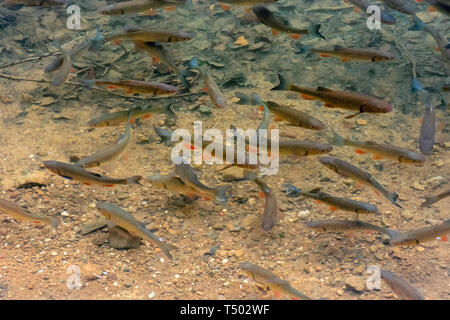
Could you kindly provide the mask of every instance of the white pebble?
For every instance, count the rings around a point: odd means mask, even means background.
[[[223,259],[222,262],[222,264],[224,264],[228,263],[228,259]]]
[[[154,298],[156,294],[154,293],[156,292],[151,292],[148,296],[149,300],[150,299]]]

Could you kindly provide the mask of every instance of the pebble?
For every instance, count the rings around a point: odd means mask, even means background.
[[[377,251],[378,247],[375,245],[371,245],[369,248],[369,250],[373,253]]]
[[[426,249],[424,247],[418,246],[416,250],[419,252],[422,252]]]
[[[244,177],[244,172],[243,168],[233,166],[223,171],[223,174],[222,181],[227,182],[238,181],[243,179]]]
[[[211,114],[211,108],[209,106],[205,105],[200,105],[199,110],[199,112],[205,115],[207,115]]]
[[[118,226],[116,226],[110,230],[109,238],[109,242],[110,246],[116,249],[134,249],[139,247],[141,243],[141,238],[139,237],[134,237],[124,229]]]
[[[246,40],[244,36],[240,36],[234,43],[234,44],[242,46],[246,46],[248,45],[248,41]]]
[[[253,214],[249,214],[244,218],[242,222],[242,226],[245,228],[247,228],[251,227],[256,224],[259,219],[259,217],[257,215]]]
[[[413,216],[410,210],[406,209],[401,212],[401,216],[406,220],[410,220]]]
[[[366,120],[362,119],[357,119],[356,122],[357,124],[363,126],[368,124],[368,122]]]
[[[345,288],[356,293],[360,293],[364,290],[365,286],[365,284],[364,280],[360,277],[349,276],[345,281]]]
[[[156,294],[154,293],[156,292],[151,292],[148,296],[149,300],[150,299],[154,298]]]
[[[425,187],[418,182],[416,181],[415,183],[414,181],[413,188],[417,190],[424,191],[425,189]]]
[[[309,216],[310,215],[310,211],[308,210],[304,210],[302,211],[301,211],[298,213],[298,217],[301,218],[305,218]]]

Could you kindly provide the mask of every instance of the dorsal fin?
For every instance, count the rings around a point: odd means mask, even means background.
[[[320,187],[316,188],[315,188],[307,192],[309,193],[316,194],[320,192]]]
[[[333,90],[328,88],[319,86],[318,88],[317,86],[317,91],[328,92],[333,92]]]

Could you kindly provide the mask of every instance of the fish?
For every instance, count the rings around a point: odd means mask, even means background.
[[[319,157],[319,161],[325,166],[340,175],[346,177],[350,178],[358,182],[369,186],[379,191],[388,199],[395,205],[400,208],[402,207],[395,201],[398,199],[398,194],[389,191],[373,178],[371,174],[360,169],[347,162],[334,157]]]
[[[130,1],[125,1],[111,4],[104,7],[97,12],[103,15],[121,15],[135,13],[143,12],[149,10],[154,10],[164,8],[168,11],[174,10],[176,5],[182,4],[186,1],[160,0],[134,0]]]
[[[448,236],[447,236],[450,232],[450,219],[441,224],[414,230],[406,232],[392,231],[390,234],[390,245],[401,245],[414,246],[424,242],[430,241],[434,240],[439,237],[441,241],[448,241]]]
[[[358,141],[344,138],[332,130],[333,134],[333,138],[328,138],[328,142],[334,145],[341,146],[346,145],[355,147],[355,152],[359,154],[364,154],[368,152],[372,153],[374,160],[388,159],[402,163],[420,164],[426,162],[426,157],[419,153],[403,148],[395,146],[388,144],[380,144],[373,141]]]
[[[343,1],[351,3],[354,5],[358,8],[364,13],[365,13],[369,16],[374,13],[367,13],[367,8],[373,4],[370,1],[366,0],[345,0]],[[392,25],[396,23],[396,19],[387,11],[385,10],[381,10],[381,14],[380,18],[381,22],[388,25]]]
[[[436,9],[440,12],[447,15],[448,16],[450,16],[450,2],[445,0],[423,0],[432,6],[428,7],[428,11],[435,11]],[[417,0],[417,2],[422,2],[418,0]]]
[[[181,163],[179,164],[175,164],[175,172],[178,177],[187,185],[195,189],[202,194],[207,198],[209,197],[213,198],[217,198],[218,202],[225,203],[227,199],[226,191],[227,193],[228,187],[226,186],[221,186],[214,188],[209,187],[204,184],[198,179],[197,175],[194,170],[189,164],[185,163]]]
[[[358,220],[351,221],[347,220],[328,219],[328,220],[313,221],[306,223],[307,227],[317,232],[345,232],[350,233],[353,231],[373,231],[378,232],[382,234],[388,234],[388,229],[381,227],[368,223]]]
[[[259,178],[251,171],[245,170],[244,173],[244,178],[245,178],[254,182],[259,186],[264,195],[265,201],[265,207],[261,222],[262,229],[266,232],[271,231],[276,224],[277,220],[278,211],[278,205],[275,193],[273,191],[264,181]]]
[[[390,271],[380,270],[381,275],[381,279],[397,294],[399,298],[406,300],[424,300],[424,298],[419,291],[404,280],[400,278],[396,275]]]
[[[43,162],[44,166],[52,172],[64,178],[71,180],[76,180],[87,185],[93,185],[112,186],[120,184],[134,184],[139,182],[142,178],[142,176],[134,176],[122,179],[118,178],[112,178],[95,173],[75,165],[58,161],[49,160]]]
[[[279,154],[282,156],[286,155],[307,156],[316,155],[330,152],[333,148],[331,145],[322,143],[305,141],[293,140],[288,140],[286,141],[279,141]],[[267,144],[267,147],[270,148],[271,144],[270,139]]]
[[[417,9],[416,8],[411,2],[403,0],[382,0],[382,3],[386,5],[388,7],[396,11],[409,15],[415,16],[416,14]]]
[[[128,231],[134,236],[138,236],[148,241],[155,243],[164,253],[169,259],[172,259],[172,256],[170,252],[170,248],[168,244],[162,241],[150,231],[151,230],[146,229],[145,225],[134,218],[133,215],[119,207],[111,203],[102,202],[98,201],[96,205],[97,210],[107,219],[111,221],[115,224]]]
[[[425,103],[425,112],[422,121],[419,139],[419,146],[421,153],[425,155],[429,155],[432,151],[435,139],[436,125],[435,111],[429,97]]]
[[[222,1],[220,0],[222,9],[227,10],[231,10],[232,6],[230,5],[237,6],[253,6],[261,4],[269,4],[274,3],[279,0],[226,0]]]
[[[63,84],[73,68],[72,65],[72,61],[70,56],[68,52],[62,48],[61,48],[59,44],[55,43],[57,47],[61,53],[61,55],[63,58],[63,62],[59,70],[54,77],[51,84],[54,88],[59,87]]]
[[[99,117],[92,119],[86,124],[91,127],[117,126],[127,122],[128,120],[128,116],[130,116],[130,123],[133,124],[136,119],[143,118],[149,118],[152,114],[156,114],[169,113],[170,109],[166,106],[159,106],[155,107],[137,107],[127,110],[110,113],[104,114]]]
[[[330,206],[330,210],[334,211],[338,209],[346,211],[354,212],[357,214],[367,214],[374,213],[378,215],[379,211],[377,207],[368,203],[344,198],[336,197],[324,192],[320,191],[320,188],[315,188],[308,192],[304,192],[292,185],[288,184],[283,184],[284,192],[289,197],[294,197],[303,196],[308,197],[327,204]]]
[[[163,95],[170,95],[178,93],[178,88],[175,87],[168,84],[151,81],[127,80],[107,80],[83,79],[82,82],[86,87],[90,88],[94,85],[107,86],[108,89],[114,89],[112,90],[120,89],[125,91],[126,93],[131,94],[138,93],[142,94]]]
[[[281,292],[295,299],[312,300],[309,297],[292,287],[288,281],[280,279],[279,277],[267,270],[262,268],[257,265],[247,262],[243,262],[239,264],[239,267],[251,277],[254,281],[260,285],[264,286],[265,288],[269,287],[274,292],[275,296],[279,296]]]
[[[319,120],[313,117],[308,114],[291,107],[280,105],[272,101],[264,101],[271,113],[275,115],[275,120],[280,119],[287,121],[290,125],[304,128],[312,130],[322,130],[326,128],[325,124],[324,124]],[[235,96],[241,99],[235,104],[256,105],[251,101],[251,97],[240,92],[235,92]]]
[[[195,69],[199,71],[200,75],[204,80],[206,90],[211,100],[216,107],[221,108],[225,108],[227,105],[227,100],[224,95],[222,91],[211,76],[207,72],[203,72],[199,67],[196,58],[193,58],[189,63],[190,69]]]
[[[187,74],[187,70],[180,70],[175,63],[169,53],[165,48],[163,44],[156,42],[152,42],[134,41],[135,48],[136,52],[145,51],[149,53],[153,57],[153,61],[156,62],[162,61],[161,62],[166,65],[174,72],[178,75],[178,77],[185,88],[190,89],[190,83],[186,80]]]
[[[342,62],[353,61],[353,60],[362,61],[376,62],[391,61],[397,59],[397,56],[393,53],[372,48],[347,48],[343,46],[339,45],[334,45],[332,50],[313,48],[309,49],[310,52],[320,54],[321,57],[328,57],[332,56],[340,58]]]
[[[372,96],[356,93],[344,91],[336,91],[325,87],[309,88],[297,86],[289,82],[278,73],[279,81],[279,85],[270,90],[292,91],[301,93],[302,98],[310,100],[321,100],[324,104],[325,107],[334,108],[341,108],[349,110],[355,110],[359,111],[355,114],[344,117],[347,119],[352,118],[362,113],[386,113],[390,112],[394,109],[389,103],[382,99]]]
[[[82,158],[75,163],[75,165],[84,168],[89,168],[99,166],[103,163],[112,160],[118,156],[124,151],[128,144],[130,140],[131,136],[131,125],[127,124],[125,128],[125,133],[119,137],[116,143],[108,146],[87,157]]]
[[[279,32],[286,33],[290,35],[294,39],[299,39],[301,35],[309,34],[318,37],[325,39],[325,38],[320,32],[320,24],[315,25],[309,29],[300,29],[289,26],[288,22],[283,18],[273,13],[268,9],[264,6],[255,6],[251,9],[260,22],[271,28],[274,35],[278,35]]]
[[[193,34],[181,31],[172,30],[150,29],[141,29],[130,27],[125,28],[124,32],[115,34],[105,37],[105,41],[114,41],[117,43],[123,40],[139,41],[148,42],[176,42],[185,41],[193,39]]]
[[[183,180],[173,174],[163,175],[156,174],[146,178],[150,181],[152,185],[158,188],[169,191],[169,192],[182,194],[186,196],[191,199],[195,199],[198,195],[203,196],[198,191],[190,186],[183,182]]]
[[[172,135],[172,131],[168,129],[163,129],[159,127],[154,126],[155,131],[157,135],[161,138],[160,142],[158,144],[164,143],[166,142],[172,144],[174,144],[173,140],[172,142],[171,139]]]
[[[444,62],[448,65],[450,64],[450,43],[445,35],[440,32],[439,30],[435,29],[428,24],[424,24],[423,30],[430,34],[434,39],[436,42]]]
[[[59,223],[59,219],[55,217],[49,217],[37,215],[26,210],[20,207],[14,203],[0,198],[0,212],[10,216],[18,220],[23,220],[30,221],[34,223],[39,224],[43,223],[46,224],[50,224],[53,228],[57,229]]]
[[[4,2],[6,6],[24,5],[27,6],[40,6],[45,7],[60,6],[64,6],[69,2],[66,0],[5,0]]]
[[[104,39],[99,28],[98,27],[97,32],[94,38],[88,40],[82,43],[68,52],[72,62],[73,61],[83,54],[86,51],[94,51],[99,49],[103,45]],[[45,73],[49,73],[57,70],[63,65],[64,61],[64,56],[57,56],[44,70]]]
[[[449,196],[450,194],[450,189],[448,189],[439,194],[438,195],[425,197],[425,199],[426,201],[421,204],[420,208],[430,207],[433,204]]]

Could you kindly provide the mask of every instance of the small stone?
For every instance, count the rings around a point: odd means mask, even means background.
[[[101,228],[105,227],[107,224],[106,220],[104,219],[100,219],[92,223],[87,223],[82,225],[79,230],[78,233],[83,236]]]
[[[360,293],[364,290],[365,286],[365,282],[361,277],[349,276],[345,281],[345,289],[352,291],[356,293]]]
[[[227,182],[238,181],[244,179],[244,172],[243,168],[235,167],[237,166],[233,166],[223,171],[223,174],[222,181]]]
[[[424,247],[418,246],[416,250],[419,252],[422,252],[426,249]]]
[[[259,217],[257,215],[253,214],[249,214],[244,218],[242,222],[242,226],[247,229],[247,228],[252,227],[256,224],[259,219]]]
[[[150,299],[154,298],[156,294],[154,293],[156,292],[151,292],[148,296],[149,300]]]
[[[406,220],[410,220],[413,216],[410,210],[406,209],[401,212],[401,216]]]
[[[310,215],[310,211],[308,210],[304,210],[302,211],[301,211],[298,213],[298,217],[301,218],[305,218],[309,216]]]
[[[424,191],[425,189],[425,187],[418,182],[416,181],[415,183],[414,181],[413,188],[417,190]]]
[[[229,262],[229,260],[227,259],[223,259],[222,262],[222,264],[225,264]]]
[[[52,256],[56,256],[57,254],[57,252],[56,251],[52,251],[51,254]]]
[[[248,45],[248,41],[246,40],[244,36],[240,36],[234,43],[234,44],[242,46],[246,46]]]
[[[364,126],[368,124],[368,122],[366,120],[362,119],[357,119],[356,122],[358,125]]]
[[[204,105],[200,105],[199,109],[198,109],[200,113],[205,114],[203,115],[207,115],[211,114],[211,108],[208,106]]]
[[[215,230],[222,230],[224,228],[224,224],[222,223],[217,223],[211,227]]]
[[[444,165],[444,161],[440,160],[437,160],[435,164],[437,168],[438,167],[443,167]]]
[[[369,248],[369,250],[373,253],[377,251],[378,247],[375,245],[371,245]]]
[[[129,232],[122,228],[118,226],[116,226],[110,230],[109,239],[110,246],[116,249],[135,249],[139,247],[141,243],[141,238],[132,236]]]

